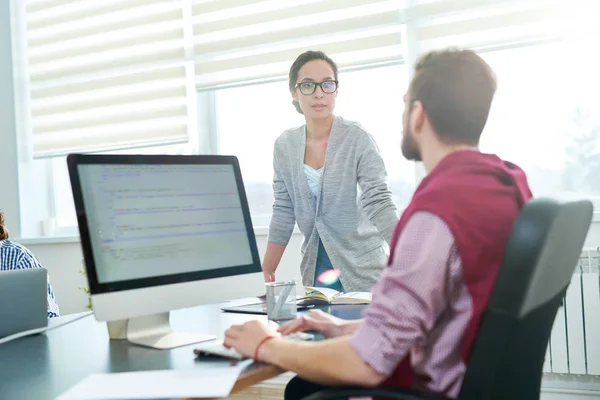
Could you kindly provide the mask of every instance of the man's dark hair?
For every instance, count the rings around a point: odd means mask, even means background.
[[[321,51],[315,51],[309,50],[299,55],[294,62],[291,67],[289,73],[289,88],[290,92],[295,92],[295,89],[297,82],[299,70],[307,63],[314,60],[322,60],[327,62],[331,67],[333,71],[335,80],[338,80],[338,69],[336,63],[323,52]],[[294,100],[292,103],[296,109],[300,114],[304,114],[303,113],[298,102]]]
[[[422,56],[415,65],[415,72],[409,90],[410,102],[418,101],[422,103],[429,120],[441,141],[448,144],[456,144],[477,145],[487,120],[492,102],[497,86],[496,78],[490,67],[481,57],[471,50],[448,49],[440,51],[432,51]]]

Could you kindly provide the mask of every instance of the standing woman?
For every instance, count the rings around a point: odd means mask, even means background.
[[[371,291],[387,261],[387,250],[398,216],[387,185],[385,166],[373,138],[358,124],[333,114],[338,90],[338,72],[336,64],[321,51],[307,51],[296,59],[289,72],[289,88],[297,111],[305,116],[305,125],[285,131],[275,142],[273,162],[274,168],[274,201],[267,248],[262,267],[266,282],[275,281],[275,272],[292,234],[296,221],[303,235],[301,271],[303,286],[325,286],[341,291]]]

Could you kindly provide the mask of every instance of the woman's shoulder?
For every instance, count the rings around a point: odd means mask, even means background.
[[[341,116],[335,116],[335,125],[341,130],[348,134],[358,136],[370,136],[370,135],[361,123],[357,121],[351,120]]]
[[[306,125],[304,124],[302,125],[290,128],[286,130],[282,133],[279,136],[276,140],[276,144],[278,142],[287,142],[289,141],[296,140],[301,137],[302,134],[304,134]]]
[[[373,137],[364,127],[360,122],[351,120],[345,118],[340,116],[336,116],[335,124],[340,133],[348,140],[349,139],[358,146],[362,146],[366,143],[370,143],[374,141]]]
[[[281,152],[285,152],[287,148],[295,148],[300,141],[305,131],[305,124],[300,126],[294,127],[286,130],[282,133],[279,136],[275,141],[274,145],[274,149],[276,153]]]

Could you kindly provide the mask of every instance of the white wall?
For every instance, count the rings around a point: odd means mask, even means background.
[[[9,0],[0,0],[0,207],[6,218],[7,223],[11,228],[11,234],[19,235],[19,210],[17,160],[17,141],[15,117],[14,84],[16,78],[13,74],[12,68],[11,33],[9,6]]]
[[[56,296],[62,315],[84,311],[87,300],[86,294],[77,288],[87,285],[85,276],[80,274],[79,270],[83,268],[81,247],[79,241],[71,241],[64,243],[52,243],[51,239],[45,243],[40,240],[26,240],[20,241],[31,250],[49,272],[52,286]],[[300,252],[300,247],[302,239],[302,235],[294,234],[292,238],[276,274],[277,280],[299,279],[300,274],[299,267],[301,259]],[[257,235],[257,243],[261,259],[266,249],[267,235]]]

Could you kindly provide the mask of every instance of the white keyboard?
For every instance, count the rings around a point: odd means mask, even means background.
[[[218,356],[230,359],[241,360],[248,359],[233,348],[228,348],[224,346],[222,340],[213,340],[198,344],[194,350],[195,355],[211,355]],[[303,332],[297,332],[282,337],[282,338],[292,340],[313,340],[315,335]]]
[[[295,340],[302,340],[306,341],[313,340],[315,335],[304,332],[297,332],[284,336],[280,336],[284,339]]]
[[[226,358],[238,360],[242,360],[247,359],[243,355],[233,348],[228,348],[224,346],[222,340],[214,340],[205,342],[198,344],[194,351],[195,355],[211,355],[218,356]]]

